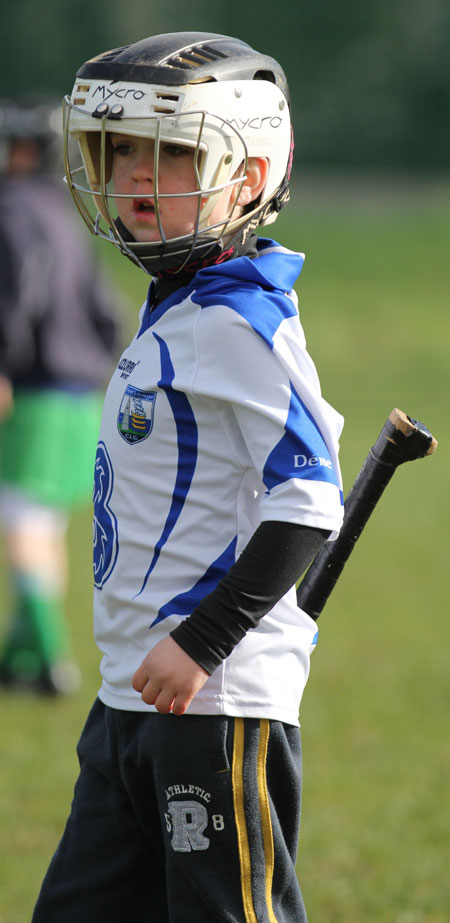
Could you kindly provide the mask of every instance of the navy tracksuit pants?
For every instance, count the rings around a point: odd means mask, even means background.
[[[307,923],[295,869],[299,827],[301,784],[301,757],[299,728],[269,720],[212,716],[177,716],[118,711],[96,700],[78,745],[80,772],[66,829],[44,880],[32,923],[173,923]]]

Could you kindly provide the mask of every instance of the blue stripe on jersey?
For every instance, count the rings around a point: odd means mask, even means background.
[[[244,318],[272,349],[274,336],[279,326],[284,319],[297,316],[297,307],[291,298],[287,297],[300,273],[304,262],[304,256],[282,247],[272,240],[262,238],[258,240],[258,255],[254,260],[244,256],[215,266],[205,268],[197,274],[193,301],[200,304],[202,308],[224,304]]]
[[[104,441],[99,441],[94,466],[94,481],[93,504],[94,508],[93,521],[93,562],[94,584],[96,588],[101,589],[111,575],[116,565],[119,549],[118,526],[117,519],[109,504],[114,489],[114,473],[112,463]]]
[[[211,279],[228,278],[233,280],[233,287],[236,282],[245,282],[256,283],[268,290],[275,290],[281,292],[290,292],[298,278],[304,263],[304,254],[289,250],[273,240],[258,237],[257,246],[258,254],[254,259],[244,256],[222,262],[223,263],[204,268],[197,273],[196,280],[202,283]]]
[[[338,480],[325,442],[311,414],[305,406],[291,383],[291,399],[288,415],[285,426],[285,434],[274,448],[268,457],[263,472],[263,481],[269,493],[272,488],[291,478],[300,478],[330,482],[339,487]]]
[[[274,291],[269,292],[261,289],[260,285],[244,284],[233,283],[231,290],[229,280],[212,280],[212,286],[203,286],[200,291],[196,290],[193,295],[193,301],[199,303],[202,308],[220,305],[226,305],[245,319],[251,326],[265,341],[272,350],[274,337],[283,320],[297,315],[297,309],[292,299],[281,293]]]
[[[192,588],[168,601],[159,611],[158,615],[149,628],[151,628],[174,613],[185,616],[189,615],[207,594],[213,591],[221,578],[225,575],[234,563],[237,540],[237,535],[224,551],[208,568],[201,578],[196,582]]]
[[[137,339],[147,330],[150,324],[150,318],[151,310],[150,306],[154,296],[155,288],[155,283],[153,280],[149,286],[145,308],[142,316],[141,325],[139,330],[137,334]]]
[[[161,369],[161,378],[157,386],[165,391],[172,410],[177,432],[178,458],[177,472],[170,509],[161,535],[156,544],[151,562],[140,590],[135,596],[139,596],[143,591],[160,555],[162,549],[168,540],[180,516],[191,485],[197,461],[198,447],[198,430],[193,411],[185,394],[171,387],[175,374],[167,345],[161,337],[153,333],[160,347]]]
[[[188,296],[190,290],[193,289],[193,284],[176,289],[170,296],[165,299],[152,309],[150,308],[155,292],[155,285],[153,281],[149,287],[146,304],[137,336],[138,339],[150,326],[155,324],[159,319],[172,305],[180,303]]]

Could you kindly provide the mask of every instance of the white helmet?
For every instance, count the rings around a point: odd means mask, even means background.
[[[281,67],[273,58],[263,55],[238,39],[215,33],[166,33],[102,54],[86,62],[78,72],[71,97],[66,97],[64,118],[66,177],[76,204],[92,232],[113,242],[127,256],[147,272],[175,271],[219,261],[224,248],[242,229],[272,223],[289,197],[288,187],[293,147],[287,82]],[[196,197],[197,213],[194,232],[180,237],[167,237],[161,217],[161,200],[169,196],[158,192],[157,179],[151,196],[158,224],[160,241],[140,243],[133,238],[115,212],[117,197],[111,183],[112,161],[111,132],[154,139],[154,173],[157,177],[160,141],[193,148],[196,178],[196,190],[182,194]],[[263,157],[268,159],[268,177],[261,195],[238,217],[234,209],[221,221],[212,223],[211,214],[225,187],[243,185],[250,157]],[[77,140],[83,165],[73,165],[69,139]]]

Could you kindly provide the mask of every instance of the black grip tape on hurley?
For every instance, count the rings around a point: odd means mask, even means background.
[[[315,620],[319,617],[356,543],[384,490],[400,464],[432,453],[437,445],[437,441],[423,424],[406,416],[403,412],[395,409],[391,413],[374,444],[371,448],[355,481],[344,503],[344,521],[336,540],[326,542],[315,558],[297,590],[297,605]]]

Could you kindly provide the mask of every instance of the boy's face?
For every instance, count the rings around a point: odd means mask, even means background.
[[[125,199],[115,199],[118,216],[136,240],[141,243],[162,240],[153,198],[155,190],[154,163],[155,142],[150,138],[110,133],[110,139],[113,150],[113,162],[112,175],[114,192],[132,197]],[[198,195],[182,196],[186,192],[194,193],[198,191],[198,187],[194,164],[195,152],[193,148],[161,140],[159,152],[158,198],[161,223],[166,240],[192,234],[196,231],[198,216]],[[209,226],[226,221],[232,211],[235,219],[242,211],[236,204],[237,186],[229,186],[222,191],[208,220]],[[174,199],[164,199],[159,196],[163,193],[174,195]],[[201,199],[200,212],[208,200],[206,196]],[[147,194],[149,198],[133,198]]]
[[[118,213],[124,225],[138,242],[159,241],[161,237],[153,197],[155,190],[154,163],[154,140],[146,138],[112,133],[110,137],[113,150],[113,180],[114,192],[132,197],[115,200]],[[159,155],[158,194],[175,194],[173,199],[159,198],[160,218],[165,237],[169,239],[193,233],[197,224],[198,196],[182,197],[182,193],[195,192],[198,188],[195,174],[193,149],[161,141]],[[148,193],[149,198],[134,198]]]

